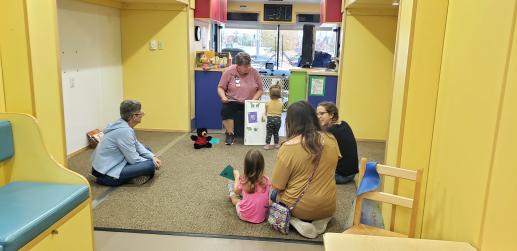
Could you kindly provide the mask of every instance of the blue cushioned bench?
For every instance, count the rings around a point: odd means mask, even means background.
[[[0,245],[6,251],[17,250],[23,246],[63,217],[88,198],[89,194],[88,187],[83,185],[59,184],[28,182],[12,182],[0,188],[0,199],[2,206],[0,206]]]
[[[33,182],[18,181],[9,183],[4,186],[0,187],[0,251],[12,251],[17,250],[22,247],[43,232],[86,200],[89,196],[89,189],[87,185],[64,184]],[[11,124],[7,121],[0,120],[0,162],[11,158],[14,154]]]
[[[14,152],[13,140],[11,124],[9,121],[1,120],[0,121],[0,162],[7,159],[11,158],[13,156]]]

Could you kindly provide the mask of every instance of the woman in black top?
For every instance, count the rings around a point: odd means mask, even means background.
[[[355,175],[358,173],[358,163],[357,144],[352,130],[346,121],[339,121],[339,117],[338,110],[335,104],[331,102],[321,102],[317,108],[317,115],[321,125],[324,128],[329,132],[333,134],[337,141],[342,157],[337,163],[335,179],[336,179],[336,184],[344,184],[354,180]]]

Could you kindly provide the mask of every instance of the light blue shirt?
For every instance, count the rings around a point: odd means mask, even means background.
[[[144,147],[137,139],[134,130],[130,127],[126,121],[122,119],[119,119],[104,129],[104,136],[93,153],[92,158],[92,167],[98,172],[112,177],[118,179],[124,166],[153,159],[154,154]]]

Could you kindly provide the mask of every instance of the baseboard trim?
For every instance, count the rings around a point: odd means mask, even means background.
[[[69,154],[67,156],[68,159],[73,157],[89,149],[90,147],[88,146],[86,146]]]
[[[210,234],[199,233],[181,232],[167,231],[151,230],[129,229],[120,228],[100,227],[94,227],[95,232],[96,231],[116,232],[133,233],[146,234],[165,235],[195,237],[213,238],[230,239],[246,240],[265,241],[269,241],[289,243],[311,244],[314,245],[323,245],[323,241],[315,240],[285,239],[281,238],[267,237],[242,236],[234,235]]]

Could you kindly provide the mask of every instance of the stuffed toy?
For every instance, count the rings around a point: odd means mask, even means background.
[[[204,148],[202,147],[211,148],[212,146],[213,145],[209,142],[212,138],[211,136],[207,136],[207,129],[205,128],[198,128],[197,131],[197,136],[195,135],[191,135],[191,140],[195,141],[194,142],[194,148],[197,149]]]

